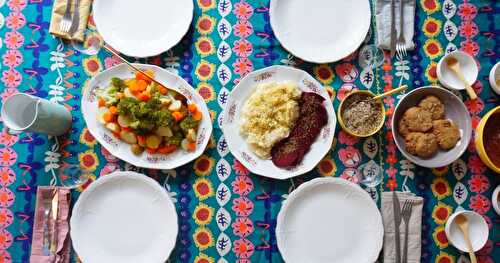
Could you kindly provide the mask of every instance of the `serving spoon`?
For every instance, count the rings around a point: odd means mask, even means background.
[[[458,60],[454,57],[450,57],[445,60],[447,65],[455,74],[459,79],[465,86],[465,88],[470,98],[473,100],[477,99],[477,96],[475,92],[464,76],[460,69],[460,64]]]
[[[477,263],[477,261],[472,245],[469,234],[469,226],[468,219],[465,215],[461,214],[458,214],[454,220],[462,232],[464,236],[466,243],[468,251],[470,257],[471,263]]]
[[[385,97],[393,94],[398,93],[408,88],[408,86],[407,85],[403,85],[399,87],[383,93],[375,96],[370,100],[376,100],[381,99]]]

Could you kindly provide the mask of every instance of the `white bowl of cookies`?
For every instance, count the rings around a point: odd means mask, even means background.
[[[424,167],[433,168],[445,166],[451,163],[460,157],[465,151],[471,138],[472,129],[470,116],[463,102],[455,95],[451,92],[443,88],[436,86],[426,86],[414,90],[405,95],[399,102],[395,109],[392,120],[393,134],[395,142],[398,148],[406,158],[416,164]]]

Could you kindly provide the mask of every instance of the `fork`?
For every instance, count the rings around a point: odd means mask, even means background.
[[[408,242],[409,222],[410,218],[411,218],[413,203],[411,200],[406,200],[404,203],[401,214],[404,222],[405,224],[405,229],[404,246],[403,250],[402,263],[406,263],[407,262]]]
[[[69,30],[72,24],[71,7],[71,0],[67,0],[66,9],[64,14],[60,22],[59,27],[59,31],[62,33],[67,33]]]
[[[398,38],[396,44],[396,52],[398,57],[402,59],[407,53],[406,43],[404,35],[404,19],[403,10],[404,12],[403,0],[400,0],[400,28]]]

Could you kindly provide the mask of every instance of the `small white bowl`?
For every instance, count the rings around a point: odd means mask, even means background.
[[[496,81],[500,79],[500,62],[497,62],[493,67],[490,72],[489,76],[489,80],[492,90],[496,93],[500,95],[500,85],[497,85]],[[497,212],[498,214],[498,211]]]
[[[464,252],[468,252],[466,242],[463,234],[456,223],[454,221],[457,215],[464,214],[468,218],[469,226],[469,235],[471,239],[472,246],[474,251],[480,250],[486,243],[488,239],[489,232],[487,223],[481,215],[473,211],[462,210],[454,213],[449,217],[445,225],[445,231],[448,241],[454,246],[458,249]]]
[[[437,66],[437,75],[439,80],[442,85],[450,89],[460,90],[464,90],[465,86],[456,75],[446,64],[446,59],[450,57],[454,57],[458,60],[460,65],[460,69],[468,83],[471,85],[476,82],[478,75],[479,70],[475,60],[472,56],[464,52],[457,50],[446,55],[442,57]]]
[[[495,189],[492,195],[492,204],[496,213],[499,215],[500,215],[500,185],[498,185]]]

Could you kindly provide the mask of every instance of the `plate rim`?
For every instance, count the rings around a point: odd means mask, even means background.
[[[329,147],[321,151],[321,158],[318,157],[316,164],[306,168],[302,171],[290,171],[284,176],[274,176],[269,173],[264,173],[258,172],[250,166],[246,160],[242,160],[238,154],[234,154],[238,152],[237,151],[226,135],[228,132],[225,123],[224,123],[228,116],[227,107],[233,103],[233,92],[242,88],[241,84],[244,79],[252,77],[268,70],[277,69],[277,72],[281,70],[288,70],[295,71],[309,77],[310,79],[314,80],[314,83],[327,93],[323,85],[307,72],[301,69],[289,66],[279,65],[274,65],[260,69],[255,70],[245,76],[234,86],[229,95],[223,111],[222,130],[225,139],[228,145],[229,150],[235,159],[241,163],[251,172],[258,175],[269,178],[274,179],[284,180],[308,173],[314,169],[329,152],[335,136],[335,131],[337,127],[337,118],[333,107],[333,103],[330,98],[325,98],[325,100],[331,100],[326,103],[332,106],[333,112],[332,116],[328,116],[329,121],[333,121],[333,130],[329,136],[328,143]]]
[[[109,41],[110,38],[105,35],[108,33],[105,33],[99,29],[99,20],[100,20],[99,16],[93,16],[96,28],[99,33],[105,42],[109,43],[111,46],[121,53],[127,56],[133,57],[144,58],[156,56],[161,54],[171,49],[175,46],[180,43],[184,36],[189,32],[194,16],[194,4],[192,0],[183,1],[189,6],[190,12],[189,11],[190,16],[186,18],[190,21],[187,25],[185,30],[179,30],[179,32],[184,32],[179,36],[172,39],[171,43],[166,43],[162,42],[163,48],[159,49],[155,52],[148,52],[147,50],[140,54],[134,54],[134,52],[128,52],[131,50],[121,50],[120,48],[116,47],[112,44],[115,41]],[[100,1],[110,1],[108,0],[94,0],[92,4],[92,10],[96,10],[96,3]]]
[[[81,107],[82,115],[88,131],[99,143],[103,147],[111,154],[117,158],[125,162],[140,168],[160,170],[167,169],[174,169],[193,161],[199,157],[205,152],[211,137],[213,130],[213,122],[210,116],[205,100],[188,82],[178,75],[172,73],[167,70],[156,65],[135,63],[131,63],[135,66],[141,68],[154,68],[179,80],[183,85],[188,87],[194,96],[198,97],[199,100],[204,102],[203,105],[203,112],[206,118],[210,118],[210,125],[208,125],[205,137],[200,147],[204,150],[199,152],[179,164],[168,165],[168,162],[164,161],[147,165],[140,164],[134,161],[128,161],[121,157],[121,153],[117,153],[117,150],[110,148],[96,131],[90,128],[86,123],[93,120],[87,120],[88,110],[86,107]],[[120,67],[129,68],[126,64],[121,63],[106,69],[98,73],[89,80],[82,91],[80,105],[83,105],[89,91],[92,88],[91,85],[97,77],[110,71],[115,70]],[[120,143],[124,143],[120,139]]]
[[[358,185],[345,179],[338,177],[317,177],[300,185],[288,195],[287,199],[283,200],[282,205],[278,214],[275,232],[278,249],[285,262],[292,262],[285,252],[282,235],[282,230],[285,219],[285,214],[295,199],[299,198],[299,195],[310,188],[317,185],[324,184],[343,185],[341,186],[349,187],[360,194],[364,196],[364,198],[372,201],[368,204],[377,211],[377,223],[378,234],[376,247],[366,262],[375,262],[379,255],[383,245],[384,235],[384,229],[381,212],[369,194]]]
[[[79,248],[81,248],[77,241],[79,236],[75,230],[77,222],[73,221],[80,216],[80,207],[82,206],[82,202],[87,202],[92,201],[89,198],[94,190],[104,184],[104,183],[122,178],[133,178],[134,180],[138,180],[155,189],[166,199],[168,204],[174,212],[175,238],[170,241],[165,242],[167,246],[165,246],[164,253],[162,253],[162,258],[168,259],[176,244],[179,231],[178,216],[175,206],[168,192],[164,188],[160,186],[158,182],[144,174],[132,171],[116,171],[98,178],[94,181],[80,194],[71,211],[71,216],[69,221],[70,229],[71,242],[77,255],[81,258],[83,262],[93,262],[84,255],[78,253]]]
[[[269,18],[271,27],[274,34],[276,38],[283,48],[291,54],[299,58],[304,61],[318,64],[333,63],[341,60],[347,57],[358,49],[364,41],[371,28],[372,14],[371,6],[370,1],[366,0],[368,8],[369,18],[366,26],[366,31],[360,39],[356,41],[355,47],[351,52],[335,57],[320,59],[314,59],[303,57],[290,49],[290,47],[282,41],[284,39],[279,30],[276,30],[280,27],[277,25],[275,13],[277,8],[277,2],[284,0],[270,0],[269,11]]]

